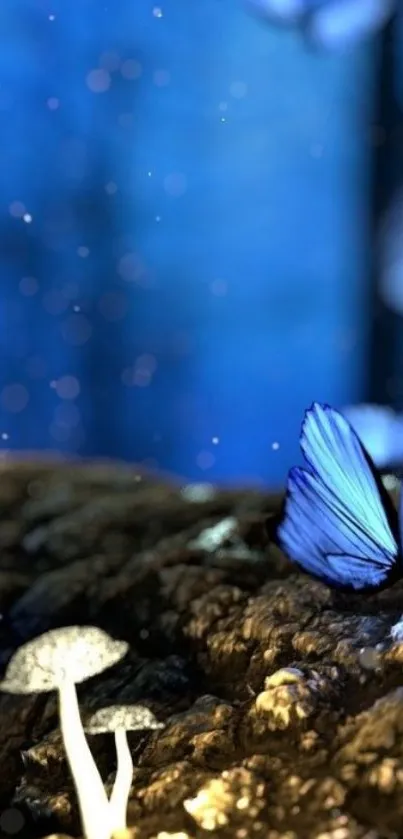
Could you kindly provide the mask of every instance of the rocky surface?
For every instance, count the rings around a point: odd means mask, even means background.
[[[267,539],[264,523],[268,514],[278,508],[281,499],[256,492],[215,492],[210,488],[181,488],[159,482],[125,466],[2,462],[0,476],[0,676],[17,646],[51,628],[73,624],[92,624],[129,643],[131,651],[121,663],[78,689],[83,720],[107,705],[138,703],[147,706],[166,727],[158,731],[128,734],[135,766],[129,813],[132,838],[221,839],[377,839],[403,836],[403,642],[399,642],[399,621],[403,612],[403,584],[373,597],[340,596],[299,572]],[[0,693],[0,835],[30,839],[54,833],[80,836],[76,803],[60,740],[54,694],[20,697]],[[111,734],[88,738],[108,788],[114,778],[114,746]]]

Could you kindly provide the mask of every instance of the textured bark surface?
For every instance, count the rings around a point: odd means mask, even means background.
[[[217,492],[175,488],[123,466],[3,462],[0,471],[0,676],[17,646],[51,628],[72,624],[93,624],[130,643],[130,653],[119,665],[79,687],[79,697],[83,720],[106,705],[140,703],[150,708],[165,725],[164,730],[128,735],[135,765],[128,819],[136,839],[161,836],[275,839],[371,839],[403,836],[403,643],[392,641],[390,633],[403,614],[403,585],[370,598],[340,596],[299,572],[266,538],[264,522],[268,513],[277,509],[281,499],[255,492]],[[53,833],[80,835],[76,803],[60,740],[54,694],[18,697],[0,693],[0,835],[31,839]],[[114,777],[114,743],[111,734],[88,739],[109,790]]]

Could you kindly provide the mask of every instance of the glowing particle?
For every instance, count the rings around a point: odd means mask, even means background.
[[[221,117],[220,121],[222,122],[220,123],[224,123],[226,122],[226,118],[225,117]]]
[[[102,68],[95,68],[90,71],[87,75],[86,80],[86,84],[91,92],[96,93],[103,93],[109,90],[111,83],[111,78],[110,73],[106,70]]]
[[[51,21],[54,21],[56,18],[55,14],[49,14],[48,18],[50,22]]]
[[[212,439],[212,443],[215,445],[217,445],[219,442],[219,438],[217,437],[213,437]]]
[[[24,213],[23,217],[23,221],[28,224],[29,224],[32,222],[33,218],[31,214],[29,213]]]
[[[161,8],[162,7],[154,7],[152,12],[154,17],[158,18],[162,18],[163,16],[163,12]]]
[[[1,435],[1,439],[4,440],[8,440],[9,438],[9,434],[5,432],[4,431]]]
[[[149,178],[150,177],[152,176],[152,172],[150,171],[149,170],[147,174]]]
[[[156,216],[155,219],[156,222],[160,222],[161,221],[161,217],[160,216]]]
[[[276,440],[274,443],[273,441],[271,448],[276,451],[279,450],[280,446],[280,445]]]
[[[79,312],[81,311],[81,307],[77,304],[73,306],[73,311],[75,312]]]

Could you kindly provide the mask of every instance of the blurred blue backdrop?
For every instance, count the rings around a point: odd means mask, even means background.
[[[230,0],[160,0],[101,2],[97,0],[7,0],[0,5],[0,149],[2,164],[0,195],[0,313],[1,325],[0,432],[3,449],[50,449],[142,461],[196,480],[225,482],[258,481],[279,485],[298,454],[298,432],[303,411],[315,398],[339,406],[360,401],[366,394],[371,299],[369,273],[371,114],[376,74],[375,46],[360,46],[340,55],[315,54],[294,33],[267,27]]]

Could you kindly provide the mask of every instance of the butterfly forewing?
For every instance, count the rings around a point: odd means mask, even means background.
[[[309,469],[292,469],[289,476],[284,514],[277,532],[280,545],[288,555],[310,573],[334,585],[359,590],[383,586],[391,578],[396,576],[399,550],[396,512],[371,460],[351,426],[343,416],[329,407],[315,403],[306,414],[301,433],[301,447]]]

